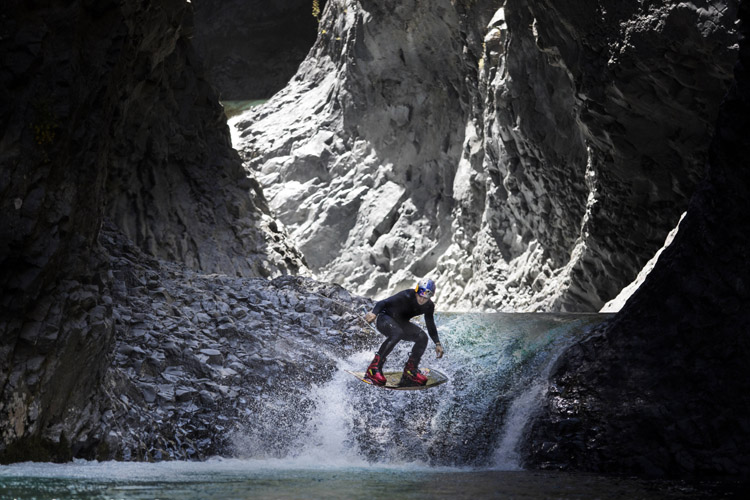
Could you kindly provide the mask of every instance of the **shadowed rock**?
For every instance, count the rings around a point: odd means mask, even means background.
[[[748,260],[750,214],[750,172],[747,167],[750,154],[750,47],[747,43],[750,4],[743,1],[740,14],[745,41],[740,42],[740,57],[735,69],[735,81],[722,104],[709,154],[707,175],[697,189],[672,244],[665,249],[651,274],[618,315],[591,337],[566,351],[553,373],[541,413],[534,422],[525,450],[529,465],[593,471],[691,477],[721,476],[747,477],[750,470],[750,379],[747,374],[750,345],[745,327],[750,320],[750,267]]]
[[[0,22],[0,96],[3,114],[0,124],[0,210],[0,412],[0,451],[13,442],[16,451],[42,459],[70,456],[57,446],[72,439],[93,439],[91,432],[102,415],[101,382],[113,354],[112,288],[116,285],[109,268],[109,256],[96,242],[105,214],[148,255],[174,260],[197,270],[248,276],[269,276],[304,269],[300,254],[287,242],[284,229],[271,217],[258,184],[247,176],[231,146],[224,115],[188,42],[191,29],[191,4],[177,0],[154,4],[139,1],[105,2],[8,2]],[[73,448],[88,445],[77,441]]]
[[[318,26],[317,20],[312,14],[312,0],[275,0],[271,2],[264,0],[192,0],[195,11],[195,31],[193,41],[196,51],[204,62],[209,80],[217,90],[222,100],[243,100],[268,98],[286,85],[294,74],[315,40]],[[321,0],[317,3],[321,9],[325,4],[325,0]]]

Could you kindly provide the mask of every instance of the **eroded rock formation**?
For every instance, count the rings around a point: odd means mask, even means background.
[[[0,210],[0,414],[0,450],[10,442],[30,451],[34,443],[44,455],[43,442],[59,443],[92,427],[101,414],[100,383],[111,359],[114,336],[112,293],[114,279],[109,268],[109,256],[96,242],[105,214],[148,255],[174,260],[196,270],[248,276],[268,276],[303,269],[301,256],[286,240],[284,230],[270,215],[258,184],[245,174],[231,146],[224,116],[215,94],[207,84],[188,41],[191,29],[190,4],[182,1],[152,3],[135,1],[52,3],[9,2],[0,21],[0,97],[3,111],[0,133]]]
[[[439,278],[441,307],[541,310],[597,310],[635,277],[677,222],[700,175],[719,101],[727,88],[736,51],[736,3],[606,2],[585,5],[569,1],[381,2],[342,0],[328,3],[317,42],[289,86],[268,103],[237,122],[242,134],[239,146],[249,168],[257,173],[273,208],[290,229],[311,266],[322,278],[342,283],[363,294],[385,294],[426,273]]]
[[[414,2],[327,2],[319,38],[290,85],[250,118],[241,151],[264,180],[264,188],[280,218],[295,228],[295,238],[311,266],[324,278],[345,283],[371,295],[411,281],[414,275],[429,271],[450,243],[452,199],[449,195],[464,132],[454,121],[469,104],[463,81],[468,69],[460,56],[462,44],[457,14],[447,1],[421,8]],[[387,236],[401,234],[397,241]]]
[[[534,423],[526,449],[529,464],[610,472],[699,477],[724,475],[747,478],[750,471],[750,380],[747,366],[750,350],[746,327],[750,319],[750,266],[748,262],[750,215],[750,141],[750,47],[746,38],[750,32],[750,4],[743,2],[741,12],[743,40],[735,73],[736,81],[723,102],[710,150],[707,176],[696,191],[672,244],[665,249],[652,272],[617,316],[587,340],[566,351],[553,374],[542,411]]]

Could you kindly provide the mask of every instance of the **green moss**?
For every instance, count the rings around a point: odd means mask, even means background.
[[[267,99],[263,100],[248,100],[226,101],[222,101],[221,103],[224,109],[225,114],[228,119],[240,114],[248,109],[261,104],[267,102]]]
[[[320,6],[319,4],[319,0],[313,0],[312,3],[312,16],[316,18],[318,22],[320,22],[321,12]]]
[[[72,452],[70,444],[63,433],[59,442],[44,439],[38,436],[26,437],[11,443],[4,451],[0,452],[0,464],[5,464],[28,461],[37,462],[58,462],[56,463],[68,462],[72,460]]]

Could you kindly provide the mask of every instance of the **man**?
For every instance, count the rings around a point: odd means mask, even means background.
[[[415,289],[407,289],[376,303],[373,309],[364,318],[369,324],[376,320],[376,327],[386,338],[365,373],[365,378],[375,385],[383,386],[386,382],[382,369],[387,357],[396,345],[402,340],[415,342],[403,372],[399,386],[421,386],[426,384],[427,379],[417,368],[428,343],[428,338],[423,330],[409,320],[413,317],[424,314],[426,326],[430,337],[435,344],[437,358],[441,358],[444,352],[434,321],[434,304],[431,299],[436,289],[434,281],[426,278],[419,281]]]

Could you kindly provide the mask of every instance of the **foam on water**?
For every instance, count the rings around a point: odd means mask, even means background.
[[[314,387],[312,396],[317,403],[314,413],[302,418],[309,418],[310,422],[308,434],[304,435],[299,444],[299,455],[295,456],[291,465],[304,468],[329,467],[365,467],[369,464],[355,451],[350,442],[352,423],[356,410],[346,398],[346,386],[352,376],[342,370],[338,370],[330,382]],[[350,360],[339,360],[338,366],[346,366],[355,362],[362,357],[361,353]]]
[[[441,314],[436,318],[446,350],[445,358],[436,360],[431,346],[423,358],[422,365],[440,369],[450,377],[449,383],[427,391],[390,391],[357,382],[346,370],[362,371],[372,359],[373,351],[358,352],[335,363],[339,368],[330,380],[312,387],[304,401],[279,397],[267,403],[273,410],[272,418],[256,415],[248,423],[246,431],[237,432],[235,443],[238,456],[251,459],[278,460],[292,467],[354,467],[388,466],[411,467],[444,466],[479,469],[520,470],[516,448],[544,390],[549,369],[565,345],[606,316],[600,315],[511,314]],[[390,354],[384,370],[401,370],[412,344],[403,342]],[[277,425],[285,425],[284,446],[278,446]],[[382,338],[374,337],[375,347]]]
[[[77,460],[64,464],[28,462],[12,464],[0,467],[0,481],[4,478],[56,478],[119,481],[147,481],[176,482],[226,479],[236,476],[245,476],[249,474],[268,473],[274,474],[285,471],[304,471],[315,472],[338,471],[355,473],[359,471],[391,471],[434,472],[463,470],[449,467],[432,467],[422,464],[370,464],[359,462],[348,463],[344,461],[314,460],[309,456],[279,459],[240,459],[215,457],[205,461],[166,461],[157,463]]]

